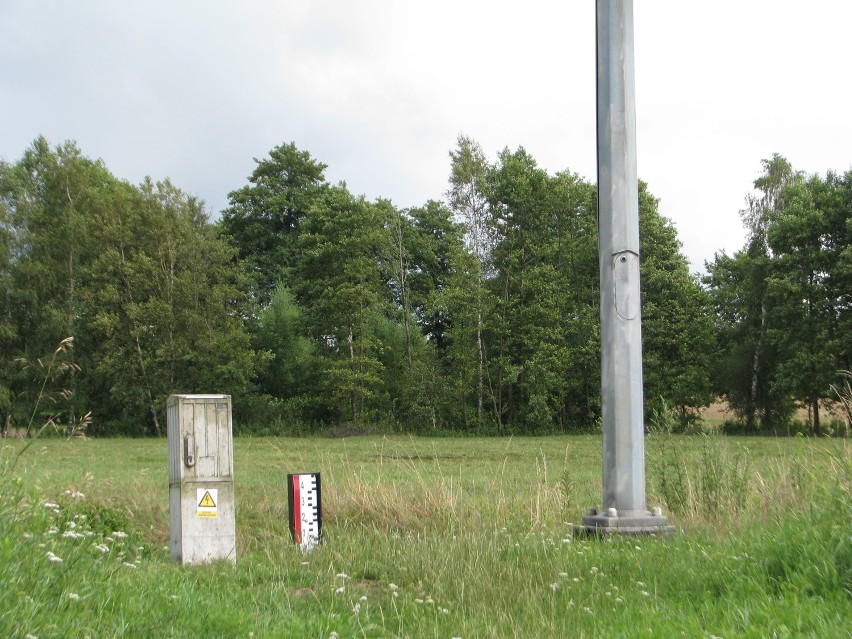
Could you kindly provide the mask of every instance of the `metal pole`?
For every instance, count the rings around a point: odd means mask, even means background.
[[[601,285],[602,393],[603,448],[603,509],[591,509],[583,519],[584,529],[590,532],[619,532],[640,533],[671,529],[660,511],[653,514],[646,509],[645,488],[639,249],[638,185],[636,163],[636,131],[632,0],[597,0],[597,107],[599,262]]]

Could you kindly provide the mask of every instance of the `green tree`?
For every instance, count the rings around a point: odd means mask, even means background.
[[[560,237],[555,231],[557,220],[549,201],[550,178],[522,148],[513,153],[504,150],[490,173],[492,221],[495,242],[492,260],[496,275],[489,281],[496,304],[493,322],[495,342],[492,362],[495,371],[499,420],[512,427],[528,430],[553,425],[565,371],[560,364],[567,356],[561,328],[560,300],[566,292],[557,270],[557,258],[560,248],[554,241]]]
[[[135,433],[171,392],[230,392],[240,397],[250,390],[254,367],[264,356],[250,350],[244,329],[246,284],[233,262],[233,252],[216,234],[198,200],[188,197],[167,181],[155,184],[148,179],[138,188],[115,178],[101,163],[86,159],[72,142],[53,148],[39,137],[16,164],[2,167],[0,199],[12,230],[12,258],[3,272],[8,306],[4,311],[12,339],[3,347],[29,362],[54,350],[60,341],[73,334],[77,367],[64,367],[65,399],[50,410],[68,415],[69,423],[91,408],[94,414],[93,431],[104,433],[120,428]],[[17,379],[16,396],[38,393],[25,378]],[[156,432],[160,424],[152,419],[148,426]]]
[[[315,204],[303,221],[297,247],[300,257],[296,273],[296,293],[322,361],[322,385],[315,391],[327,399],[330,413],[340,421],[361,422],[375,417],[377,396],[381,389],[382,363],[378,355],[379,344],[375,338],[373,325],[382,312],[381,304],[386,295],[380,264],[392,261],[385,252],[391,244],[383,207],[366,202],[363,197],[354,198],[342,185],[329,189],[321,201]]]
[[[451,369],[463,388],[477,382],[471,377],[480,339],[482,344],[484,398],[491,404],[496,428],[524,432],[553,428],[590,427],[600,414],[600,304],[595,187],[568,171],[550,177],[524,149],[512,151],[503,150],[494,165],[485,164],[484,181],[476,182],[469,177],[473,171],[455,173],[468,178],[456,201],[480,212],[485,229],[479,233],[488,250],[472,262],[472,279],[465,281],[460,270],[443,296],[451,316],[450,345]],[[684,415],[710,401],[708,367],[714,337],[708,299],[681,252],[674,227],[658,213],[657,202],[643,184],[639,193],[645,323],[646,393],[651,400],[679,407]],[[452,156],[455,163],[484,164],[469,140],[461,139],[460,150]],[[470,183],[478,184],[477,195],[486,197],[483,203],[469,196]],[[475,245],[468,235],[468,247]]]
[[[844,255],[848,255],[850,216],[848,182],[830,173],[826,179],[816,176],[794,182],[785,188],[781,206],[773,218],[767,234],[773,257],[769,288],[774,318],[768,335],[781,356],[774,382],[779,390],[809,409],[815,435],[821,432],[820,404],[832,396],[831,385],[837,378],[837,370],[847,368],[849,352],[848,340],[849,292],[849,273],[844,264]]]
[[[435,315],[443,319],[443,348],[439,351],[442,371],[446,379],[445,390],[446,402],[443,406],[443,418],[450,429],[475,430],[486,426],[486,416],[481,412],[480,397],[480,383],[484,390],[486,369],[480,366],[484,352],[483,318],[490,314],[490,297],[483,294],[480,281],[481,265],[478,258],[470,251],[466,249],[459,253],[446,280],[446,285],[436,290],[430,298],[430,307]]]
[[[785,188],[801,178],[801,174],[794,171],[789,161],[775,153],[772,158],[762,160],[763,174],[755,180],[754,186],[759,194],[747,196],[748,207],[740,213],[748,231],[747,254],[753,263],[750,281],[754,300],[760,300],[759,325],[756,320],[757,314],[753,313],[756,336],[752,364],[750,396],[746,409],[747,425],[751,431],[755,426],[755,413],[760,412],[765,421],[771,421],[771,415],[778,410],[772,405],[785,405],[779,401],[778,394],[767,388],[775,372],[773,366],[766,366],[776,359],[770,355],[765,356],[765,351],[771,347],[767,343],[770,307],[768,282],[770,274],[772,256],[769,249],[768,232],[773,218],[780,209]],[[768,401],[758,404],[759,396],[767,397]],[[777,413],[783,418],[789,409]]]
[[[14,243],[14,229],[6,204],[0,198],[0,308],[0,358],[0,437],[7,435],[12,419],[13,397],[13,380],[15,373],[13,360],[17,341],[17,335],[12,314],[12,258]],[[0,161],[0,194],[4,191],[2,183],[10,168],[6,163]]]
[[[462,424],[470,425],[465,407],[476,379],[462,381],[453,365],[468,343],[475,343],[475,335],[451,345],[451,336],[458,336],[468,319],[476,327],[476,319],[466,318],[463,310],[471,304],[455,287],[476,272],[471,254],[465,245],[463,226],[453,220],[453,214],[446,205],[430,200],[425,206],[409,209],[408,218],[407,252],[409,256],[409,267],[406,279],[410,297],[410,308],[419,330],[414,332],[415,357],[412,377],[405,394],[405,411],[399,416],[406,423],[422,428],[439,428],[450,429]],[[467,355],[476,359],[475,351]]]
[[[780,424],[787,420],[794,407],[788,396],[777,384],[773,384],[780,360],[776,341],[768,339],[772,321],[772,298],[769,287],[773,266],[773,257],[768,240],[771,226],[783,206],[783,195],[786,188],[802,179],[786,159],[776,154],[770,159],[762,161],[763,173],[754,183],[756,193],[747,197],[747,208],[740,212],[747,230],[746,246],[732,257],[720,252],[709,266],[707,282],[716,311],[717,335],[720,348],[719,364],[714,371],[714,387],[743,418],[749,431]]]
[[[444,354],[447,346],[446,334],[451,322],[448,311],[436,302],[436,297],[446,290],[466,251],[463,226],[453,220],[453,212],[439,201],[429,201],[425,206],[411,209],[407,212],[411,222],[409,249],[411,263],[407,279],[411,298],[411,307],[422,333],[433,343],[439,354]]]
[[[671,222],[658,214],[658,200],[649,193],[646,184],[639,183],[641,268],[644,394],[647,414],[655,409],[663,411],[663,404],[677,408],[685,421],[696,414],[689,410],[707,406],[713,399],[710,374],[715,346],[715,339],[710,295],[702,288],[697,276],[690,273],[688,262],[681,252],[681,246]]]
[[[485,286],[485,281],[489,268],[491,240],[488,222],[490,213],[488,207],[487,162],[479,144],[465,136],[459,136],[456,150],[450,152],[451,164],[449,202],[452,209],[461,220],[465,230],[465,239],[475,258],[473,275],[475,280],[473,289],[465,282],[465,288],[472,294],[465,303],[474,305],[476,358],[476,421],[482,423],[484,409],[487,354],[485,340],[485,318],[487,304]],[[459,362],[464,369],[469,369],[471,364]],[[466,351],[457,349],[456,355],[460,356]],[[495,416],[499,417],[499,412],[495,407]]]
[[[768,339],[774,343],[780,354],[780,362],[773,381],[784,393],[809,406],[812,412],[815,434],[820,432],[820,400],[828,394],[835,371],[825,364],[832,360],[831,354],[836,346],[830,338],[830,326],[833,321],[833,308],[825,294],[825,281],[828,276],[826,258],[822,243],[825,221],[824,215],[816,207],[811,192],[819,178],[813,178],[811,185],[802,183],[792,185],[784,191],[784,207],[776,213],[768,232],[768,243],[773,253],[772,267],[768,287],[772,303],[773,320],[768,332]]]
[[[267,304],[279,280],[292,289],[292,274],[297,262],[296,248],[301,224],[310,209],[323,197],[328,185],[324,176],[326,165],[314,160],[308,152],[298,150],[294,143],[280,145],[271,150],[267,159],[255,160],[256,166],[249,179],[250,184],[229,193],[229,207],[223,211],[220,226],[222,233],[238,248],[238,257],[242,260],[252,280],[254,296],[261,305]]]
[[[833,361],[837,362],[839,368],[847,371],[852,370],[852,169],[842,174],[829,172],[823,184],[813,194],[817,208],[822,211],[825,219],[823,242],[823,249],[826,255],[826,264],[827,276],[824,281],[825,293],[835,321],[830,326],[830,340],[835,346]]]
[[[560,299],[560,323],[566,352],[562,364],[564,368],[559,424],[561,428],[591,428],[600,415],[600,303],[596,187],[575,174],[566,171],[557,174],[552,182],[551,191],[553,213],[556,218],[554,235],[558,250],[554,257],[559,278],[563,282],[564,292]]]
[[[316,357],[314,343],[308,338],[305,323],[304,311],[297,303],[294,294],[282,283],[278,284],[268,304],[261,313],[255,343],[258,348],[271,354],[270,362],[259,372],[259,383],[262,391],[288,404],[293,408],[289,412],[306,419],[312,415],[310,401],[312,387],[318,383],[315,373]]]
[[[256,367],[262,364],[266,356],[251,349],[243,324],[246,284],[232,262],[232,250],[217,237],[214,228],[209,224],[201,202],[184,194],[168,181],[156,183],[146,180],[138,189],[124,184],[122,204],[99,223],[101,252],[93,270],[96,274],[91,299],[94,340],[101,350],[91,375],[103,395],[99,406],[108,406],[125,419],[149,413],[172,393],[222,392],[234,395],[237,408],[241,397],[251,391]]]
[[[84,157],[74,143],[68,141],[52,150],[44,137],[38,137],[17,163],[3,167],[0,193],[7,216],[7,228],[12,230],[12,258],[6,271],[7,291],[7,337],[14,343],[7,346],[26,361],[35,361],[44,354],[52,352],[63,339],[86,330],[81,295],[88,277],[88,267],[97,246],[93,243],[88,212],[109,206],[102,188],[112,178],[103,166]],[[62,382],[69,391],[51,408],[54,414],[62,413],[69,424],[84,411],[88,401],[76,371],[69,367]],[[39,391],[23,376],[13,393],[32,402]],[[76,359],[86,367],[88,353],[77,348]]]

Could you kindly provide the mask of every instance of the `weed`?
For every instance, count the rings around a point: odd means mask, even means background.
[[[650,425],[652,459],[657,485],[662,501],[668,510],[676,514],[686,514],[690,509],[690,489],[685,457],[682,452],[679,439],[673,435],[677,425],[677,418],[662,399],[662,407],[654,411]]]
[[[561,498],[561,506],[565,512],[570,512],[575,505],[573,497],[575,490],[575,482],[574,475],[567,469],[563,471],[563,472],[558,481],[559,494]]]
[[[843,436],[847,436],[852,425],[852,371],[842,370],[838,372],[842,379],[840,384],[830,386],[841,404],[845,419],[845,421],[842,425],[842,431],[838,427],[837,432],[842,432]]]

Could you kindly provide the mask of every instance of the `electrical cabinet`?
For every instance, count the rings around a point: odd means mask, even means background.
[[[233,474],[233,453],[231,399],[229,395],[171,395],[168,400],[167,407],[169,467],[171,555],[173,559],[184,564],[195,564],[218,560],[236,561],[235,508]]]

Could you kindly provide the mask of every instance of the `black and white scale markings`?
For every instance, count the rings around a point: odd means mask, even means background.
[[[301,548],[305,552],[309,551],[319,543],[321,537],[322,521],[321,494],[321,482],[320,473],[293,474],[288,474],[288,497],[290,530],[294,540]]]

